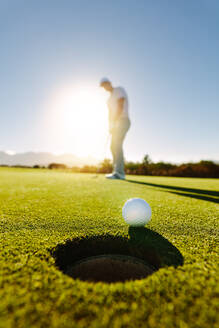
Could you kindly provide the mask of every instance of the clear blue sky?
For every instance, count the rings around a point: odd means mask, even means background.
[[[49,93],[61,84],[89,81],[93,84],[97,84],[102,76],[108,76],[115,86],[120,85],[126,89],[130,100],[130,114],[132,125],[125,143],[125,152],[127,160],[141,160],[144,154],[148,153],[153,160],[162,160],[177,162],[204,159],[219,160],[219,4],[218,0],[114,0],[110,1],[96,0],[13,0],[1,0],[0,9],[0,149],[18,152],[31,151],[56,151],[55,142],[43,140],[41,118],[44,109],[42,105]]]

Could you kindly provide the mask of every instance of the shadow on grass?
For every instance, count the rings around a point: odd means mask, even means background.
[[[187,193],[181,193],[177,192],[169,191],[170,193],[182,196],[193,198],[201,200],[203,200],[211,202],[218,204],[219,204],[219,199],[205,196],[200,195],[196,195]]]
[[[136,180],[126,180],[127,182],[149,186],[166,189],[170,189],[166,191],[177,195],[194,198],[198,199],[212,202],[217,203],[219,203],[219,199],[211,197],[208,196],[212,196],[219,197],[219,192],[215,191],[201,189],[187,188],[182,187],[165,185],[159,184],[150,183]],[[182,191],[183,192],[178,192],[178,191]],[[207,196],[202,196],[205,195]]]
[[[85,237],[78,237],[72,240],[67,240],[64,244],[60,244],[51,250],[51,254],[55,259],[56,266],[64,273],[76,279],[77,278],[84,281],[89,281],[96,282],[100,281],[109,283],[130,280],[142,279],[163,267],[168,266],[172,266],[176,267],[183,264],[183,257],[179,250],[160,234],[143,227],[139,228],[129,227],[129,236],[125,237],[108,234]],[[142,273],[142,265],[146,268],[146,272]]]

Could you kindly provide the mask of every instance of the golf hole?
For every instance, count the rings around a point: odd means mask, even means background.
[[[123,282],[128,280],[132,280],[141,279],[146,277],[156,271],[153,267],[141,260],[134,257],[127,256],[121,255],[116,255],[110,254],[108,255],[103,255],[91,257],[82,260],[69,267],[66,271],[66,275],[67,274],[73,278],[78,278],[84,281],[91,281],[96,282],[101,281],[109,283],[116,282]]]
[[[170,243],[164,238],[158,234],[145,228],[132,228],[129,232],[130,238],[121,236],[117,236],[108,234],[95,236],[78,237],[71,240],[67,240],[64,244],[60,244],[51,250],[52,255],[55,259],[56,266],[65,274],[74,279],[79,279],[82,281],[111,283],[138,280],[146,278],[164,266],[171,265],[177,266],[183,264],[183,258],[180,252]]]

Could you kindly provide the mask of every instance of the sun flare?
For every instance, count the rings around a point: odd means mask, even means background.
[[[92,86],[79,86],[71,85],[60,88],[54,92],[46,103],[46,123],[47,139],[52,143],[51,148],[55,150],[58,153],[70,152],[76,155],[85,157],[90,156],[101,159],[103,152],[104,146],[107,136],[107,130],[108,126],[107,121],[108,116],[106,103],[107,95],[101,88]]]

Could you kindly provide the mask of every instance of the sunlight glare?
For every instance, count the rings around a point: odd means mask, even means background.
[[[58,153],[72,153],[77,156],[86,157],[91,156],[102,160],[104,147],[107,137],[107,131],[108,127],[107,120],[108,115],[106,103],[107,98],[109,95],[97,86],[79,86],[71,85],[60,88],[53,93],[46,105],[47,117],[46,121],[47,131],[47,141],[49,139],[53,150]]]

